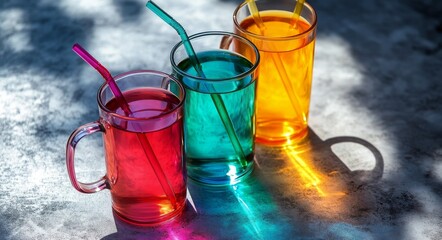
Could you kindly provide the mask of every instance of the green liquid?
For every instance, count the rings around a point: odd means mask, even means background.
[[[198,53],[197,56],[207,80],[202,80],[180,76],[179,77],[186,89],[187,96],[185,102],[184,131],[188,176],[198,181],[211,184],[227,184],[236,182],[243,176],[247,175],[252,168],[254,153],[254,135],[255,89],[256,85],[253,73],[244,76],[240,75],[252,68],[252,64],[247,59],[227,51],[219,50]],[[236,152],[213,102],[210,94],[219,94],[224,103],[245,156],[246,168],[242,167],[238,159],[239,157]],[[185,59],[177,66],[191,76],[198,76],[189,59]]]

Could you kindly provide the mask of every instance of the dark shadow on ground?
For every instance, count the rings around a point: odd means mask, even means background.
[[[388,236],[384,230],[377,231],[373,226],[384,224],[398,239],[405,238],[404,217],[416,215],[424,216],[434,220],[436,216],[441,216],[442,212],[425,212],[423,205],[429,195],[437,202],[442,202],[442,185],[436,165],[442,158],[442,79],[442,5],[441,1],[435,0],[417,1],[413,0],[373,1],[326,1],[312,0],[307,2],[315,8],[318,14],[317,45],[332,38],[342,40],[343,47],[348,49],[352,60],[359,66],[363,76],[361,83],[357,87],[350,86],[346,98],[357,111],[367,112],[383,133],[366,131],[362,134],[372,139],[388,141],[388,146],[376,146],[380,148],[394,149],[395,153],[391,153],[386,161],[389,166],[389,174],[373,184],[363,185],[350,194],[355,199],[343,205],[347,208],[359,209],[356,215],[336,216],[347,223],[351,222],[359,227],[371,229],[374,239]],[[337,79],[332,75],[321,75],[321,86],[332,89]],[[317,52],[315,58],[333,65],[340,59],[332,55],[324,57]],[[323,123],[321,132],[329,132],[334,127],[327,124],[334,122],[327,119],[315,120]],[[327,105],[326,100],[332,98],[333,91],[322,96],[321,106]],[[336,121],[345,117],[336,112],[328,116]],[[430,238],[437,236],[437,229],[427,233]],[[302,210],[301,204],[293,207]],[[419,194],[424,192],[428,193],[427,197]],[[320,80],[314,74],[314,81]],[[303,202],[303,198],[299,198],[298,202]],[[358,204],[351,204],[357,200]]]
[[[382,182],[382,186],[392,194],[420,202],[420,198],[416,194],[416,189],[428,190],[442,202],[442,184],[435,171],[435,164],[442,159],[441,149],[442,145],[442,76],[442,20],[442,2],[434,0],[422,1],[364,1],[313,1],[308,2],[315,7],[318,13],[318,41],[333,35],[344,39],[349,45],[352,56],[363,69],[364,78],[361,85],[351,90],[349,98],[355,101],[354,105],[371,114],[386,135],[380,136],[372,135],[373,138],[384,137],[391,138],[392,147],[397,150],[397,171]],[[401,219],[393,213],[409,214],[422,213],[422,208],[398,208],[392,205],[386,210],[386,217],[390,218],[389,224],[396,224]]]
[[[432,213],[425,213],[422,206],[425,196],[419,196],[419,193],[426,192],[435,197],[436,202],[442,202],[442,185],[436,165],[442,158],[442,81],[442,71],[442,13],[442,1],[430,0],[419,1],[415,0],[371,1],[326,1],[312,0],[307,2],[316,9],[318,16],[317,43],[333,38],[339,38],[348,48],[353,59],[363,72],[363,78],[360,85],[350,88],[347,98],[356,109],[369,113],[383,133],[363,133],[373,139],[388,139],[389,146],[397,152],[393,159],[386,159],[395,170],[390,169],[388,176],[383,178],[377,185],[369,185],[374,191],[380,193],[377,203],[366,211],[368,213],[377,207],[383,214],[373,218],[397,229],[397,238],[405,237],[401,222],[404,216],[417,214],[429,217],[441,216],[442,212]],[[331,74],[327,76],[321,76],[322,86],[333,87],[335,77]],[[333,56],[327,56],[326,60],[331,66],[338,59]],[[323,132],[334,126],[327,125],[328,119],[323,119]],[[373,223],[369,221],[359,221],[361,227]],[[339,120],[339,113],[333,113],[330,117]],[[318,60],[325,57],[317,54],[314,59]],[[327,99],[333,94],[320,97]],[[314,74],[314,81],[319,81]],[[287,4],[291,1],[280,1]]]
[[[320,239],[339,239],[343,237],[351,237],[351,239],[366,239],[373,235],[359,228],[359,223],[375,215],[382,215],[384,209],[377,204],[383,201],[391,207],[400,208],[416,204],[414,200],[402,201],[402,205],[395,206],[395,196],[383,196],[387,194],[377,187],[377,182],[381,179],[383,171],[383,159],[376,147],[364,140],[354,137],[337,137],[323,141],[310,129],[310,137],[302,147],[288,146],[284,148],[273,148],[258,146],[255,170],[248,178],[232,186],[208,186],[189,180],[188,187],[190,195],[186,209],[181,217],[169,223],[153,228],[140,228],[124,224],[115,216],[117,232],[102,239],[116,239],[123,236],[129,239],[142,239],[147,236],[162,239],[270,239],[304,239],[314,236]],[[331,146],[345,142],[353,142],[369,149],[373,154],[374,168],[366,170],[352,170],[332,151]],[[327,230],[319,233],[312,229],[325,224]],[[390,204],[385,200],[390,197]],[[195,208],[189,203],[193,202]]]

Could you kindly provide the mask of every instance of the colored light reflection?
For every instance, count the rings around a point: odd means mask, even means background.
[[[232,186],[232,189],[235,196],[244,214],[247,218],[254,231],[254,233],[258,239],[263,239],[260,226],[259,225],[259,221],[256,220],[259,219],[256,215],[254,209],[246,203],[246,201],[242,198],[237,186]]]
[[[312,147],[308,141],[300,145],[294,144],[288,137],[287,143],[283,148],[292,166],[300,176],[303,183],[304,188],[309,189],[313,189],[317,192],[319,197],[336,196],[342,196],[346,194],[345,192],[341,191],[336,191],[336,185],[336,179],[331,179],[332,176],[335,175],[336,171],[330,172],[325,172],[317,169],[316,166],[318,164],[314,159],[315,153]],[[329,184],[333,181],[335,182],[334,184]]]
[[[286,190],[284,193],[286,197],[290,199],[301,208],[306,210],[313,216],[319,217],[322,219],[337,219],[344,218],[350,215],[352,210],[347,206],[354,203],[355,199],[348,195],[349,189],[349,179],[345,165],[331,150],[324,142],[315,135],[310,133],[309,138],[302,143],[294,144],[289,141],[281,150],[284,155],[285,165],[281,171],[285,174],[278,175],[279,182]]]
[[[216,237],[212,239],[236,239],[240,236],[241,239],[268,239],[270,238],[283,239],[286,235],[288,231],[292,231],[293,227],[291,223],[291,219],[287,219],[280,211],[278,202],[275,201],[273,193],[265,183],[267,178],[256,169],[246,178],[242,179],[242,181],[233,185],[223,186],[214,186],[202,185],[196,182],[189,181],[189,189],[192,194],[192,198],[196,206],[198,213],[197,221],[198,231],[205,232],[210,232]]]
[[[189,202],[184,206],[183,213],[170,220],[151,226],[141,226],[128,223],[122,219],[113,211],[115,223],[118,232],[111,235],[113,239],[132,239],[136,240],[149,239],[164,239],[183,240],[192,239],[199,240],[214,239],[207,233],[195,231],[196,226],[191,224],[188,220],[194,218],[197,214],[194,210]]]
[[[159,211],[161,215],[169,213],[173,211],[174,209],[171,205],[169,201],[166,202],[158,204],[159,206]]]
[[[296,149],[296,147],[288,145],[288,146],[283,147],[286,152],[291,162],[295,168],[299,173],[307,188],[315,188],[319,195],[324,197],[327,194],[320,188],[321,180],[319,176],[320,174],[318,173],[310,166],[299,156],[300,152]]]
[[[236,206],[237,218],[236,216],[237,222],[236,226],[245,230],[250,234],[247,238],[254,239],[271,239],[269,238],[281,239],[287,237],[286,234],[294,229],[290,221],[294,219],[288,220],[280,211],[280,206],[275,200],[272,194],[267,187],[261,183],[262,179],[254,178],[252,175],[251,177],[238,184],[230,186],[230,191],[237,202]]]

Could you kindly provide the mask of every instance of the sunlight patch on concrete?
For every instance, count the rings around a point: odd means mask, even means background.
[[[29,33],[30,27],[28,23],[26,23],[24,10],[19,9],[8,9],[4,11],[0,11],[0,44],[4,44],[6,49],[10,49],[15,53],[19,53],[34,50],[30,42],[30,35]]]
[[[96,24],[101,25],[105,23],[108,24],[110,23],[117,24],[121,21],[121,17],[119,13],[117,8],[114,3],[116,1],[108,0],[95,1],[85,0],[70,0],[66,1],[50,1],[51,4],[55,4],[69,16],[73,18],[92,18]]]

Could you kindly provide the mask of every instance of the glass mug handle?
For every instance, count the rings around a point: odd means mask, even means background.
[[[68,173],[71,182],[74,188],[78,191],[84,193],[94,193],[102,190],[108,187],[106,175],[97,181],[90,183],[84,183],[77,181],[74,163],[75,148],[79,141],[84,137],[97,132],[104,132],[104,129],[100,123],[97,121],[85,124],[76,129],[70,136],[67,142],[66,151],[66,161]]]

